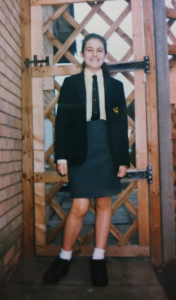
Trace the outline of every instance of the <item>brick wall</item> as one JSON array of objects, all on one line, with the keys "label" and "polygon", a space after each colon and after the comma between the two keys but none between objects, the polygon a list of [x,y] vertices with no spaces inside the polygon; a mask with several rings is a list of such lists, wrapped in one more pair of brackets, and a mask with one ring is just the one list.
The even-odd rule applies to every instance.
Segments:
[{"label": "brick wall", "polygon": [[20,24],[20,0],[1,0],[0,15],[0,30],[1,34],[0,39],[0,280],[1,284],[9,277],[19,259],[22,254],[22,243],[23,221],[22,213],[23,209],[22,200],[22,142],[21,119],[21,47]]}]

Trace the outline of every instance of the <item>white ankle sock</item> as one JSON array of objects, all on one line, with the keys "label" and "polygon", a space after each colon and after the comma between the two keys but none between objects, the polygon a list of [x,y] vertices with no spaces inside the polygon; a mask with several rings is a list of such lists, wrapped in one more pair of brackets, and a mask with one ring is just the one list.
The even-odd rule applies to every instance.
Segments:
[{"label": "white ankle sock", "polygon": [[104,249],[94,248],[94,253],[93,251],[92,259],[94,260],[101,259],[99,260],[104,259],[105,254],[105,250]]},{"label": "white ankle sock", "polygon": [[66,260],[71,260],[72,256],[72,250],[70,251],[66,251],[62,249],[61,250],[59,257]]}]

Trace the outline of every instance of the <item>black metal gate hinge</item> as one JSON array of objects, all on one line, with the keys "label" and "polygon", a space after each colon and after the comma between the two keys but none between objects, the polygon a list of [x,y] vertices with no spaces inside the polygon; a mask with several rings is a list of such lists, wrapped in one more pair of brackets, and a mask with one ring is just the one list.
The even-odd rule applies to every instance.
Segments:
[{"label": "black metal gate hinge", "polygon": [[37,59],[37,55],[34,55],[34,60],[32,61],[30,61],[28,57],[25,61],[26,68],[29,68],[29,65],[32,63],[34,63],[35,68],[38,64],[38,63],[42,63],[40,64],[45,63],[46,63],[46,66],[49,66],[49,55],[48,57],[47,55],[45,60],[39,60]]},{"label": "black metal gate hinge", "polygon": [[128,62],[113,64],[109,64],[108,66],[110,71],[120,72],[131,71],[142,69],[144,69],[145,74],[146,73],[150,73],[150,63],[149,58],[148,56],[144,56],[144,60],[142,61],[136,61]]},{"label": "black metal gate hinge", "polygon": [[140,180],[147,179],[147,180],[150,185],[153,181],[153,175],[152,168],[153,167],[149,166],[148,165],[147,170],[141,170],[135,171],[137,170],[132,171],[128,171],[125,177],[123,177],[123,179],[134,180]]}]

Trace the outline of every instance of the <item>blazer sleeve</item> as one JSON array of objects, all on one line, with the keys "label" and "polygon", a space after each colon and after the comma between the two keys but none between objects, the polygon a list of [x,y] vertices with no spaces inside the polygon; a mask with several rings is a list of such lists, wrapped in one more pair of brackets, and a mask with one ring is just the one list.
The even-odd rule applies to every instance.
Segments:
[{"label": "blazer sleeve", "polygon": [[65,141],[66,133],[66,129],[68,117],[68,112],[69,92],[69,87],[67,78],[66,78],[63,83],[62,87],[61,88],[58,102],[58,106],[55,124],[55,139],[54,143],[55,153],[55,163],[57,163],[57,160],[62,159],[67,159],[66,156],[66,145]]},{"label": "blazer sleeve", "polygon": [[124,83],[120,82],[120,96],[119,109],[119,113],[120,123],[119,121],[120,127],[120,165],[130,167],[129,152],[128,132],[128,130],[127,113],[126,102],[124,92],[123,84]]}]

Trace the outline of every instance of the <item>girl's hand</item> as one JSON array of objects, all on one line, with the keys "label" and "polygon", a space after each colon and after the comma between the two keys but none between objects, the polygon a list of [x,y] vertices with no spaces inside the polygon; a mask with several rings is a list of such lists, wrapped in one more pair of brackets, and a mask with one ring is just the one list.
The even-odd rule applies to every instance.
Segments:
[{"label": "girl's hand", "polygon": [[58,164],[57,165],[57,170],[59,174],[59,175],[63,176],[67,175],[68,172],[67,163],[60,163]]},{"label": "girl's hand", "polygon": [[120,166],[119,169],[119,174],[118,172],[117,176],[122,178],[126,175],[127,171],[127,166]]}]

